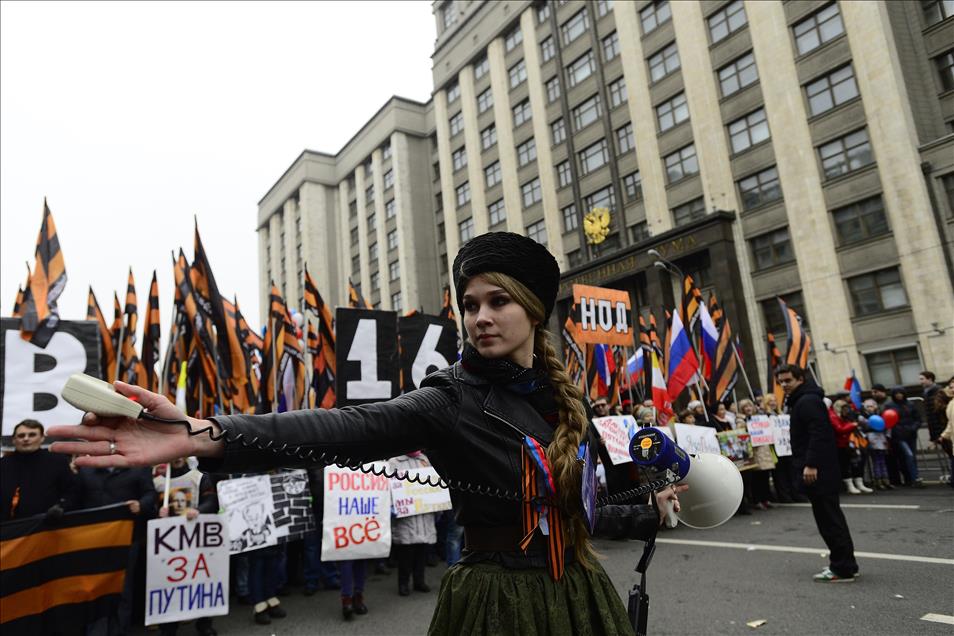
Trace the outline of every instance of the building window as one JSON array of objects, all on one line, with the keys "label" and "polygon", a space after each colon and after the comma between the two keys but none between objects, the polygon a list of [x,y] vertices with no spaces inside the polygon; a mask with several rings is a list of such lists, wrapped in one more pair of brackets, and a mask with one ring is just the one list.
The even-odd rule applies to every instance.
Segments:
[{"label": "building window", "polygon": [[664,158],[664,162],[667,173],[668,182],[673,183],[687,176],[697,174],[699,170],[694,144],[690,144],[671,154]]},{"label": "building window", "polygon": [[500,162],[496,161],[484,168],[486,187],[490,188],[502,181],[502,174]]},{"label": "building window", "polygon": [[793,261],[794,255],[791,245],[788,228],[786,227],[753,238],[750,242],[756,270],[761,270]]},{"label": "building window", "polygon": [[569,232],[578,228],[579,224],[579,217],[575,204],[570,204],[562,209],[563,224],[565,233]]},{"label": "building window", "polygon": [[456,204],[458,208],[469,202],[471,198],[471,194],[469,182],[465,182],[456,188]]},{"label": "building window", "polygon": [[630,231],[632,242],[637,243],[651,237],[647,221],[641,221],[630,227]]},{"label": "building window", "polygon": [[554,42],[552,37],[547,37],[540,43],[542,63],[544,63],[554,58],[555,54],[555,49]]},{"label": "building window", "polygon": [[352,246],[358,245],[359,239],[359,231],[357,227],[350,229],[350,241]]},{"label": "building window", "polygon": [[597,142],[589,146],[578,153],[579,160],[582,174],[586,175],[603,166],[609,161],[609,153],[606,140],[602,139]]},{"label": "building window", "polygon": [[580,266],[583,262],[583,257],[581,249],[577,249],[567,253],[568,263],[570,268],[574,268]]},{"label": "building window", "polygon": [[566,132],[564,120],[561,118],[551,123],[551,130],[552,142],[554,145],[559,144],[564,142],[566,138]]},{"label": "building window", "polygon": [[357,202],[352,200],[349,204],[349,218],[355,218],[357,215]]},{"label": "building window", "polygon": [[474,66],[474,72],[475,80],[479,79],[486,75],[489,70],[489,59],[484,55]]},{"label": "building window", "polygon": [[387,232],[387,240],[388,250],[392,250],[398,248],[398,240],[397,229]]},{"label": "building window", "polygon": [[368,232],[373,232],[376,228],[376,216],[375,212],[370,212],[367,217],[367,226]]},{"label": "building window", "polygon": [[474,237],[474,221],[472,217],[464,221],[459,223],[459,235],[461,244],[465,243]]},{"label": "building window", "polygon": [[481,114],[493,107],[493,98],[492,89],[488,87],[488,88],[479,94],[477,98],[478,113]]},{"label": "building window", "polygon": [[840,245],[850,244],[888,233],[889,227],[885,213],[883,201],[880,194],[844,207],[836,209],[832,213],[838,239]]},{"label": "building window", "polygon": [[360,278],[360,258],[357,254],[352,259],[352,272],[355,279]]},{"label": "building window", "polygon": [[460,96],[460,86],[458,82],[454,82],[454,83],[447,87],[447,100],[448,104],[452,103],[457,100]]},{"label": "building window", "polygon": [[747,21],[742,0],[735,0],[708,18],[708,23],[711,42],[714,44],[725,38],[745,25]]},{"label": "building window", "polygon": [[588,15],[585,8],[577,13],[561,26],[561,32],[564,45],[568,45],[581,35],[585,33],[588,26]]},{"label": "building window", "polygon": [[660,25],[671,19],[671,12],[668,0],[656,0],[640,12],[640,19],[644,36],[653,31]]},{"label": "building window", "polygon": [[497,141],[497,138],[495,124],[492,124],[481,131],[481,144],[482,150],[487,150],[495,145]]},{"label": "building window", "polygon": [[384,189],[387,190],[393,187],[394,183],[394,177],[393,170],[389,170],[384,173],[383,177],[383,181]]},{"label": "building window", "polygon": [[[782,313],[781,307],[776,297],[761,301],[762,310],[767,331],[774,334],[786,334],[786,326],[785,317]],[[785,295],[781,297],[788,307],[794,311],[802,319],[801,323],[803,327],[808,328],[808,321],[803,298],[801,291],[796,291]]]},{"label": "building window", "polygon": [[598,17],[604,17],[607,13],[613,9],[613,0],[597,0],[596,5]]},{"label": "building window", "polygon": [[443,26],[445,30],[449,28],[458,21],[458,15],[454,0],[449,0],[441,9],[441,14]]},{"label": "building window", "polygon": [[375,186],[371,185],[366,188],[365,195],[366,202],[371,202],[374,198],[374,187]]},{"label": "building window", "polygon": [[937,70],[941,86],[943,91],[948,91],[954,89],[954,48],[941,55],[934,58],[935,65]]},{"label": "building window", "polygon": [[370,278],[370,287],[372,291],[376,291],[380,289],[380,277],[379,272],[376,271],[371,273]]},{"label": "building window", "polygon": [[885,386],[908,385],[916,384],[920,372],[923,368],[918,352],[917,347],[908,347],[900,349],[874,353],[865,355],[871,383],[879,383]]},{"label": "building window", "polygon": [[722,96],[726,97],[758,81],[758,73],[753,53],[750,52],[737,58],[719,70],[718,75]]},{"label": "building window", "polygon": [[803,55],[817,48],[823,44],[843,34],[844,28],[837,4],[833,2],[827,6],[811,15],[798,23],[793,27],[798,54]]},{"label": "building window", "polygon": [[826,179],[834,178],[859,169],[873,163],[874,160],[866,130],[862,129],[834,140],[819,147],[818,151],[821,159],[823,171]]},{"label": "building window", "polygon": [[569,87],[574,87],[589,77],[595,70],[595,63],[592,52],[593,51],[589,51],[572,62],[566,69]]},{"label": "building window", "polygon": [[392,310],[396,312],[403,312],[402,295],[400,291],[399,291],[391,294],[391,302]]},{"label": "building window", "polygon": [[616,201],[614,189],[610,186],[607,186],[590,194],[583,199],[584,209],[591,211],[595,208],[605,208],[613,212],[616,207]]},{"label": "building window", "polygon": [[827,111],[858,96],[858,92],[851,65],[849,64],[838,69],[821,78],[806,85],[806,93],[808,98],[810,115],[814,116]]},{"label": "building window", "polygon": [[522,185],[521,188],[523,207],[527,208],[542,200],[542,191],[539,178],[535,178],[530,181]]},{"label": "building window", "polygon": [[546,82],[547,103],[551,103],[559,99],[561,92],[559,78],[555,76]]},{"label": "building window", "polygon": [[733,153],[739,153],[770,138],[770,134],[764,108],[761,108],[739,119],[732,122],[728,125],[728,130]]},{"label": "building window", "polygon": [[623,177],[623,182],[624,190],[629,201],[634,201],[642,198],[641,183],[641,176],[638,170],[632,173],[628,174]]},{"label": "building window", "polygon": [[899,269],[896,267],[849,278],[847,282],[855,316],[865,316],[907,306],[908,302],[901,280]]},{"label": "building window", "polygon": [[951,0],[921,0],[922,10],[924,17],[925,27],[930,26],[954,15],[954,2]]},{"label": "building window", "polygon": [[519,167],[524,167],[536,159],[537,155],[535,140],[531,138],[517,147],[517,155]]},{"label": "building window", "polygon": [[609,84],[609,90],[611,109],[619,106],[627,101],[627,92],[624,78],[621,77]]},{"label": "building window", "polygon": [[527,226],[526,231],[528,237],[545,246],[547,245],[547,234],[545,225],[545,221],[542,220]]},{"label": "building window", "polygon": [[618,154],[620,155],[635,149],[634,137],[631,123],[628,123],[615,131],[616,137]]},{"label": "building window", "polygon": [[782,193],[777,170],[774,166],[738,181],[743,210],[750,210],[782,198]]},{"label": "building window", "polygon": [[452,152],[452,161],[453,169],[455,172],[467,166],[467,158],[465,146],[461,146],[461,147]]},{"label": "building window", "polygon": [[572,110],[573,115],[575,130],[579,131],[597,120],[602,115],[601,100],[598,93]]},{"label": "building window", "polygon": [[504,201],[502,198],[492,203],[488,206],[489,224],[492,226],[496,225],[505,221],[506,215]]},{"label": "building window", "polygon": [[450,134],[452,137],[460,133],[463,129],[463,118],[462,113],[459,112],[450,118],[449,122]]},{"label": "building window", "polygon": [[398,260],[389,263],[389,280],[394,281],[398,280],[400,276],[400,265]]},{"label": "building window", "polygon": [[620,239],[619,234],[611,234],[606,237],[602,243],[593,246],[594,257],[598,258],[605,255],[619,250],[620,246]]},{"label": "building window", "polygon": [[954,173],[950,173],[942,176],[940,180],[945,193],[949,210],[954,215]]},{"label": "building window", "polygon": [[609,35],[602,39],[602,45],[604,62],[608,62],[619,55],[619,40],[616,30]]},{"label": "building window", "polygon": [[513,107],[513,111],[514,127],[518,127],[531,119],[531,109],[529,99],[526,99]]},{"label": "building window", "polygon": [[680,60],[676,43],[674,41],[653,55],[648,59],[651,81],[656,82],[662,79],[680,68]]},{"label": "building window", "polygon": [[382,160],[386,160],[392,157],[392,151],[390,143],[386,143],[382,148]]},{"label": "building window", "polygon": [[656,107],[656,114],[660,132],[664,132],[680,123],[689,119],[689,111],[686,98],[684,92],[676,95],[667,101],[661,104]]},{"label": "building window", "polygon": [[571,169],[569,161],[564,161],[557,165],[558,186],[562,188],[572,184],[572,178]]},{"label": "building window", "polygon": [[536,7],[536,16],[538,24],[542,24],[548,20],[550,16],[550,6],[548,2],[544,2],[544,3]]},{"label": "building window", "polygon": [[525,60],[521,59],[520,61],[509,69],[509,81],[511,90],[527,80],[527,73]]},{"label": "building window", "polygon": [[519,26],[508,33],[505,38],[505,51],[510,52],[522,42],[522,32]]},{"label": "building window", "polygon": [[369,258],[372,264],[378,259],[378,246],[376,242],[371,244],[369,248]]},{"label": "building window", "polygon": [[676,207],[672,209],[673,219],[674,225],[680,226],[705,217],[705,206],[703,196]]},{"label": "building window", "polygon": [[394,199],[389,199],[385,205],[386,219],[390,219],[396,217],[396,207]]}]

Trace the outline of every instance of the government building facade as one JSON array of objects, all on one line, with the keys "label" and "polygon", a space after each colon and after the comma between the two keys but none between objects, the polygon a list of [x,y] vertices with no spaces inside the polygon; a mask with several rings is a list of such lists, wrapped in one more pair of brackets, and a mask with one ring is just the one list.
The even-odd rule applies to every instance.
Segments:
[{"label": "government building facade", "polygon": [[[304,150],[259,203],[258,224],[262,312],[272,279],[290,299],[301,298],[301,271],[305,261],[330,305],[345,305],[349,278],[377,308],[436,312],[454,255],[463,242],[485,231],[504,230],[525,234],[549,246],[564,272],[554,330],[568,314],[575,282],[629,290],[635,312],[659,319],[680,302],[679,272],[691,274],[705,295],[714,290],[740,343],[747,372],[757,388],[766,374],[766,332],[773,332],[784,353],[785,327],[776,297],[781,297],[802,316],[813,339],[812,365],[830,392],[854,369],[862,383],[915,384],[920,369],[933,369],[942,381],[954,372],[954,1],[864,2],[705,0],[701,2],[523,1],[446,0],[432,4],[438,33],[432,60],[434,91],[426,105],[394,96],[336,155]],[[596,208],[610,211],[602,242],[590,242],[583,217]]]}]

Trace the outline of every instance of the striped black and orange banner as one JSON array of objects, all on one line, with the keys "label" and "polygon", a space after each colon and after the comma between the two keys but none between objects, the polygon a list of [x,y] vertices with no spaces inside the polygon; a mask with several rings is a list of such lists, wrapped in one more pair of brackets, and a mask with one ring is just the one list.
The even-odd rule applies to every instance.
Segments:
[{"label": "striped black and orange banner", "polygon": [[714,290],[710,295],[708,307],[710,315],[719,334],[716,355],[709,380],[710,400],[712,404],[728,400],[738,380],[739,372],[738,360],[735,354],[735,346],[731,329],[728,321],[718,303]]},{"label": "striped black and orange banner", "polygon": [[691,332],[698,318],[700,305],[703,301],[701,292],[695,284],[691,275],[686,275],[683,282],[683,292],[681,308],[681,318],[685,329],[689,332]]},{"label": "striped black and orange banner", "polygon": [[[538,529],[543,511],[540,495],[546,490],[541,485],[542,475],[526,448],[522,448],[522,480],[523,502],[521,507],[522,517],[522,531],[524,536],[519,545],[521,550],[527,551]],[[562,521],[562,513],[556,505],[547,505],[546,510],[548,534],[543,537],[547,545],[547,560],[548,572],[553,580],[559,581],[565,572],[565,540]]]},{"label": "striped black and orange banner", "polygon": [[787,364],[794,364],[804,369],[807,368],[809,354],[812,346],[811,339],[804,328],[802,319],[780,296],[778,299],[785,322],[788,340],[788,349],[785,360]]},{"label": "striped black and orange banner", "polygon": [[141,359],[145,375],[146,388],[151,391],[158,391],[158,376],[154,367],[159,360],[160,350],[160,318],[158,284],[156,271],[154,269],[151,281],[146,314],[143,329],[143,338]]},{"label": "striped black and orange banner", "polygon": [[103,315],[91,286],[89,287],[88,297],[87,320],[96,320],[102,348],[101,369],[104,379],[111,381],[115,376],[116,354],[112,335]]},{"label": "striped black and orange banner", "polygon": [[370,303],[362,296],[360,292],[349,278],[348,283],[349,307],[358,308],[373,309]]},{"label": "striped black and orange banner", "polygon": [[775,371],[783,359],[776,344],[774,336],[770,331],[767,334],[767,365],[766,394],[774,394],[779,408],[783,404],[784,396],[784,392],[781,387],[776,381],[775,376]]},{"label": "striped black and orange banner", "polygon": [[21,337],[45,349],[55,329],[59,318],[56,302],[65,287],[67,280],[64,260],[52,215],[44,198],[43,218],[36,245],[34,269],[29,277],[29,283],[24,292],[24,298],[21,307]]},{"label": "striped black and orange banner", "polygon": [[133,517],[124,503],[105,507],[67,513],[55,522],[46,520],[42,515],[3,523],[0,527],[0,624],[5,635],[70,633],[104,615],[122,592],[133,530]]}]

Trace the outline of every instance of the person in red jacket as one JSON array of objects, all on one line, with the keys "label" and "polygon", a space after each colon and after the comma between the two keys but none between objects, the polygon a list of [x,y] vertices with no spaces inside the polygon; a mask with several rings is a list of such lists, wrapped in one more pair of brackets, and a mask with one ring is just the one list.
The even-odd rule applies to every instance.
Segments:
[{"label": "person in red jacket", "polygon": [[851,407],[845,400],[837,400],[828,410],[829,418],[835,431],[841,477],[849,494],[853,495],[874,492],[863,484],[863,468],[856,456],[858,450],[853,446],[852,436],[858,429],[857,422],[851,420]]}]

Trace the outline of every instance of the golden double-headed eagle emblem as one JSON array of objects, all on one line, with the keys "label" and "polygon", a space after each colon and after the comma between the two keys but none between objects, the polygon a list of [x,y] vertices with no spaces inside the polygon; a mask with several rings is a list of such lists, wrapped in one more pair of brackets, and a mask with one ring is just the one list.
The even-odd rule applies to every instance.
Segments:
[{"label": "golden double-headed eagle emblem", "polygon": [[588,243],[595,245],[602,243],[606,238],[610,231],[611,214],[608,208],[598,207],[589,211],[583,218],[583,227]]}]

